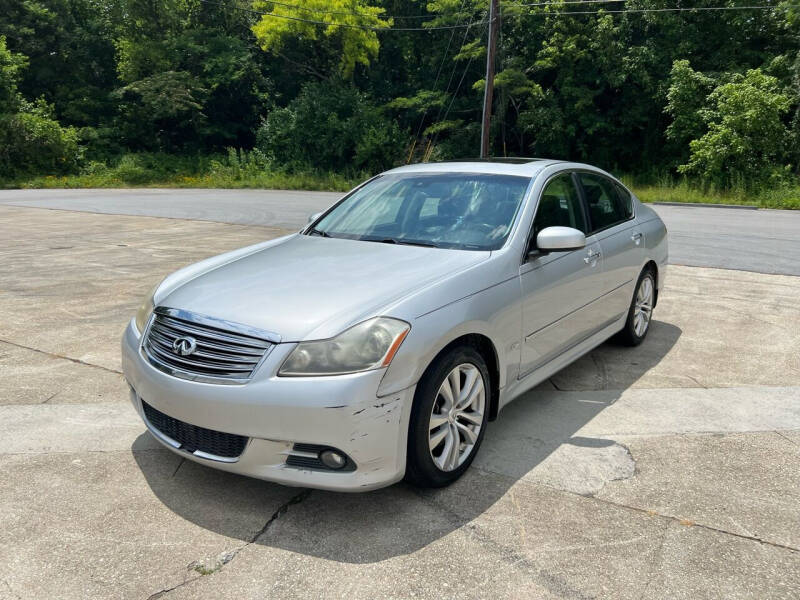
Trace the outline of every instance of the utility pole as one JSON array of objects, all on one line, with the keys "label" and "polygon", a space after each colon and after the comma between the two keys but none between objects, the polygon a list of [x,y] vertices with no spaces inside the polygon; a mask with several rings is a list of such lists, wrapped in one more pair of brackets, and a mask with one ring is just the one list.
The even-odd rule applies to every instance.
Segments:
[{"label": "utility pole", "polygon": [[494,73],[495,53],[498,23],[498,0],[490,0],[489,19],[489,28],[485,84],[481,136],[481,145],[480,158],[488,158],[489,153],[490,131],[490,123],[494,83]]}]

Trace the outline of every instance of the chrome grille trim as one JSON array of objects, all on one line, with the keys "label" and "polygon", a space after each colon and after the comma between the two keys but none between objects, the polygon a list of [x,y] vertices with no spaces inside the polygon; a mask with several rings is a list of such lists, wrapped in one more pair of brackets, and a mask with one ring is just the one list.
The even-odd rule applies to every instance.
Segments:
[{"label": "chrome grille trim", "polygon": [[[243,384],[250,380],[257,369],[275,345],[280,342],[280,337],[274,333],[260,330],[244,325],[169,307],[156,307],[144,334],[141,350],[152,366],[173,376],[199,382],[229,384]],[[172,347],[173,340],[182,336],[190,336],[196,340],[196,349],[189,356],[183,356],[175,352]]]}]

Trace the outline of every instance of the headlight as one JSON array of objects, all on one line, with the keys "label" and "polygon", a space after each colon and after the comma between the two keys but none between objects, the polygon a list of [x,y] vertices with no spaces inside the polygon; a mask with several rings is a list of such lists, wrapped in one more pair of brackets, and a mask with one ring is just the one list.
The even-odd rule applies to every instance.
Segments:
[{"label": "headlight", "polygon": [[332,339],[299,343],[283,363],[278,374],[284,376],[333,375],[359,372],[388,366],[410,329],[410,325],[404,321],[383,317],[377,317],[354,326]]},{"label": "headlight", "polygon": [[136,328],[140,334],[143,332],[154,310],[154,295],[161,283],[160,281],[159,283],[151,289],[140,306],[136,314],[135,321]]}]

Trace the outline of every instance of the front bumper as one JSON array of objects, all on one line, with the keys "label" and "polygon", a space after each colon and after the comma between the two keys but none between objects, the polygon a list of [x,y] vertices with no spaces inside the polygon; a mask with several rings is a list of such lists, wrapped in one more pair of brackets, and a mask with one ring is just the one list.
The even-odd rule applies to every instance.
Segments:
[{"label": "front bumper", "polygon": [[[288,485],[343,491],[364,491],[389,485],[401,479],[405,471],[407,432],[414,387],[383,397],[377,397],[377,390],[385,370],[378,370],[350,375],[325,377],[276,377],[277,368],[296,344],[277,344],[250,381],[241,385],[223,385],[195,382],[173,377],[153,367],[144,357],[140,348],[140,337],[132,321],[126,329],[122,341],[122,367],[132,391],[130,400],[156,439],[172,451],[191,460],[219,469]],[[164,414],[192,425],[249,438],[241,455],[233,461],[212,460],[174,447],[144,418],[142,400]],[[348,472],[319,470],[289,466],[286,461],[294,444],[316,444],[338,449],[349,455],[356,468]]]}]

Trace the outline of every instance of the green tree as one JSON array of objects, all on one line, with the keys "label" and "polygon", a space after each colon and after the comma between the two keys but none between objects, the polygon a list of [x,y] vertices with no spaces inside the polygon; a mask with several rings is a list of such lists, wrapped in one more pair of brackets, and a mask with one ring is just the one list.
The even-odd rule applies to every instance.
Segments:
[{"label": "green tree", "polygon": [[[264,0],[256,0],[253,4],[255,9],[264,11],[264,15],[252,28],[261,48],[277,56],[281,55],[290,40],[302,39],[306,45],[317,42],[321,36],[329,40],[325,52],[338,57],[337,65],[339,74],[346,79],[351,79],[357,64],[368,66],[379,53],[379,44],[376,32],[370,29],[381,29],[391,27],[394,21],[381,19],[384,8],[370,6],[362,0],[307,0],[300,5],[277,4]],[[310,71],[322,76],[330,76],[335,73],[323,73],[309,66]]]},{"label": "green tree", "polygon": [[5,37],[0,36],[0,180],[35,173],[49,173],[53,174],[67,172],[75,168],[80,158],[80,151],[77,141],[77,132],[72,128],[64,128],[53,118],[52,107],[42,100],[32,103],[27,102],[18,91],[18,83],[27,61],[24,56],[8,50]]},{"label": "green tree", "polygon": [[26,57],[20,54],[14,53],[7,49],[6,38],[0,35],[0,114],[14,113],[18,110],[20,103],[21,97],[18,90],[18,83],[22,70],[27,64]]},{"label": "green tree", "polygon": [[667,126],[665,132],[667,139],[671,141],[676,149],[679,156],[678,163],[687,162],[689,155],[689,142],[702,136],[706,130],[706,123],[702,111],[706,104],[709,95],[715,86],[715,80],[692,69],[688,60],[678,60],[674,62],[670,75],[665,112],[672,117],[672,122]]},{"label": "green tree", "polygon": [[257,146],[275,162],[293,167],[378,171],[392,166],[402,156],[406,143],[398,127],[390,121],[353,86],[343,82],[309,82],[297,97],[285,108],[276,109],[270,113],[258,133]]},{"label": "green tree", "polygon": [[780,172],[780,161],[785,160],[789,132],[782,118],[789,110],[793,100],[781,89],[776,78],[765,74],[760,69],[752,69],[743,74],[733,75],[730,81],[716,87],[709,96],[707,106],[699,112],[707,128],[706,134],[690,142],[691,155],[688,162],[677,169],[682,173],[698,175],[704,179],[725,186],[740,180],[758,182]]},{"label": "green tree", "polygon": [[116,41],[117,73],[122,84],[112,96],[119,102],[119,128],[128,147],[136,149],[181,151],[218,149],[228,146],[251,146],[259,119],[267,103],[271,87],[262,65],[255,58],[259,53],[250,29],[251,15],[230,4],[209,4],[194,0],[168,0],[154,4],[148,0],[123,0],[129,18],[122,24]]}]

